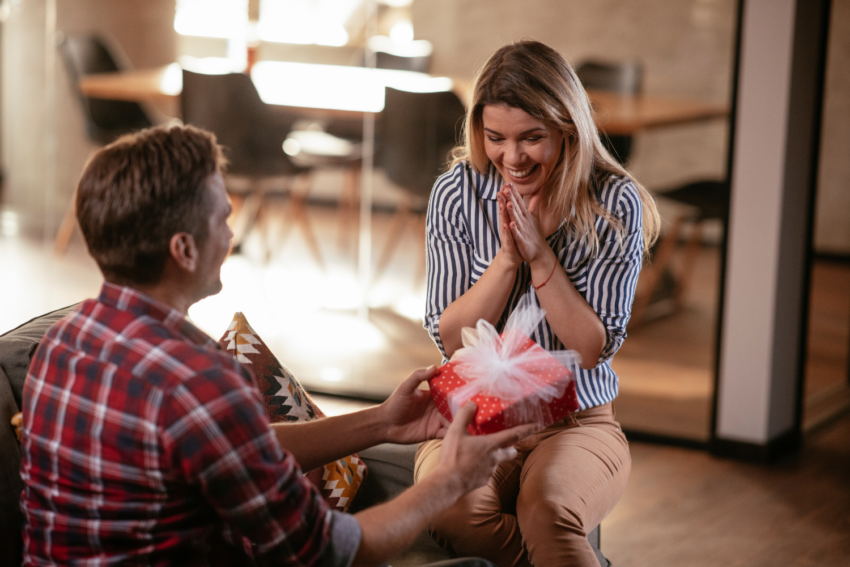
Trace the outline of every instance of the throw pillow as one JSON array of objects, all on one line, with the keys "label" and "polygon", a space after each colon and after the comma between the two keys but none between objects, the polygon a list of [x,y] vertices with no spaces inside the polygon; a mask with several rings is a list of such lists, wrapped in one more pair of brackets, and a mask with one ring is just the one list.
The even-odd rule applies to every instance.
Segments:
[{"label": "throw pillow", "polygon": [[[226,331],[219,341],[220,346],[230,353],[239,361],[251,369],[263,399],[268,419],[273,423],[306,421],[326,417],[291,372],[279,362],[270,349],[253,329],[241,312],[237,312]],[[356,453],[305,473],[308,479],[316,485],[328,503],[335,508],[347,511],[366,474],[366,466]]]}]

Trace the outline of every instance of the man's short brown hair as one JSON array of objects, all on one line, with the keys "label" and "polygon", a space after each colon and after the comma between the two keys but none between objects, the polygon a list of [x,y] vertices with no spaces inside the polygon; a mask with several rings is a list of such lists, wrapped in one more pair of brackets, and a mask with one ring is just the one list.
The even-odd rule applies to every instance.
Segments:
[{"label": "man's short brown hair", "polygon": [[76,202],[77,218],[89,250],[107,280],[117,283],[153,284],[160,280],[168,256],[171,236],[180,232],[192,234],[200,243],[206,238],[209,206],[205,198],[207,181],[210,175],[221,172],[226,162],[214,134],[191,126],[153,127],[124,136],[95,153],[86,165],[78,185]]}]

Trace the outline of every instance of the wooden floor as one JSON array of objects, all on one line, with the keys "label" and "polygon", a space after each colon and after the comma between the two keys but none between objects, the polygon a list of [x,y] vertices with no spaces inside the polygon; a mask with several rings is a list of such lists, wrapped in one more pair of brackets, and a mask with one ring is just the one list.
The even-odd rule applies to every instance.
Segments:
[{"label": "wooden floor", "polygon": [[705,452],[633,442],[631,448],[633,463],[632,473],[623,498],[602,525],[602,550],[616,567],[669,566],[707,567],[850,566],[850,416],[846,416],[806,435],[802,452],[774,466],[751,465],[715,458]]}]

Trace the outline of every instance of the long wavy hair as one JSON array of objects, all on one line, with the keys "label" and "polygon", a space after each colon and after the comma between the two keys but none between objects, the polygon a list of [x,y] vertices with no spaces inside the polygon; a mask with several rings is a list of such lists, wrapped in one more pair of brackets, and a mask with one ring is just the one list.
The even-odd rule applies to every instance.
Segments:
[{"label": "long wavy hair", "polygon": [[487,172],[490,161],[485,152],[482,113],[486,105],[499,105],[518,108],[563,134],[565,142],[560,160],[544,186],[543,201],[547,210],[568,221],[571,229],[581,238],[586,238],[593,255],[598,251],[600,243],[594,225],[596,216],[604,217],[616,230],[622,243],[625,229],[616,217],[597,200],[595,189],[597,183],[612,174],[630,179],[637,188],[642,203],[644,252],[647,252],[659,233],[660,220],[653,196],[606,150],[593,119],[588,97],[573,68],[557,51],[537,41],[521,40],[504,46],[495,52],[476,75],[463,129],[463,142],[452,151],[452,166],[463,160],[468,161],[478,173]]}]

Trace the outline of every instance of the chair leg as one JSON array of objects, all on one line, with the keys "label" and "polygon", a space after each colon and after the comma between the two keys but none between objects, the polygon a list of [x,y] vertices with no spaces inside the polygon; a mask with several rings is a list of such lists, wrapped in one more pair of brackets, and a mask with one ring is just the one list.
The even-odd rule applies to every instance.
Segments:
[{"label": "chair leg", "polygon": [[322,271],[326,271],[319,247],[308,218],[305,204],[306,198],[311,188],[312,182],[312,178],[309,172],[299,176],[298,183],[301,187],[295,187],[291,193],[290,209],[294,223],[300,228],[305,239],[308,249],[316,262]]},{"label": "chair leg", "polygon": [[[338,248],[341,253],[347,253],[352,244],[357,241],[349,236],[356,233],[359,223],[359,208],[360,190],[361,168],[359,164],[348,169],[340,196],[338,215]],[[354,256],[356,263],[358,250],[355,245]]]},{"label": "chair leg", "polygon": [[61,257],[66,251],[76,225],[76,189],[72,195],[59,226],[54,242],[54,254]]},{"label": "chair leg", "polygon": [[632,309],[631,324],[637,324],[642,320],[646,310],[651,302],[664,270],[668,267],[679,236],[684,217],[678,216],[674,222],[671,228],[660,242],[657,253],[653,262],[643,268],[642,278],[644,279],[642,292],[635,297]]},{"label": "chair leg", "polygon": [[426,216],[420,214],[417,225],[417,241],[419,245],[418,261],[414,277],[414,289],[418,289],[420,285],[425,284],[426,268],[426,250],[427,244],[426,229]]},{"label": "chair leg", "polygon": [[261,185],[257,184],[252,189],[242,203],[233,224],[233,229],[234,236],[232,240],[232,249],[234,253],[238,253],[255,222],[265,198],[264,189]]},{"label": "chair leg", "polygon": [[692,231],[687,244],[681,266],[676,280],[675,299],[677,309],[683,305],[684,301],[684,295],[693,274],[693,270],[702,240],[702,223],[698,221],[693,223],[692,227]]},{"label": "chair leg", "polygon": [[279,203],[271,202],[267,202],[266,206],[263,213],[263,224],[264,260],[266,264],[270,263],[273,257],[279,241],[280,227],[280,207]]},{"label": "chair leg", "polygon": [[373,274],[372,281],[373,284],[379,280],[386,268],[398,244],[404,229],[406,221],[410,214],[411,202],[410,198],[405,198],[399,206],[389,230],[389,233]]}]

